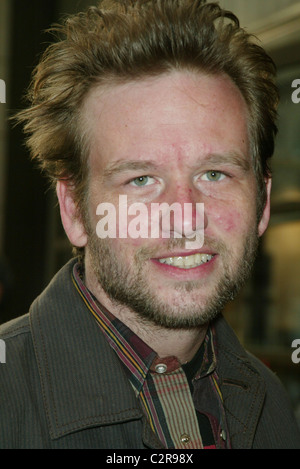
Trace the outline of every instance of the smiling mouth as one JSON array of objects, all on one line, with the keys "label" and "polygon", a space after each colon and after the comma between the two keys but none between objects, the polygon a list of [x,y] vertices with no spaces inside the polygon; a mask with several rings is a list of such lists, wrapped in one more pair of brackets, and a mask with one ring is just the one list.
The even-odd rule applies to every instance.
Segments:
[{"label": "smiling mouth", "polygon": [[214,255],[202,253],[198,253],[193,255],[185,256],[177,256],[158,259],[159,263],[165,264],[179,268],[184,269],[191,269],[199,266],[206,263],[210,262],[214,256]]}]

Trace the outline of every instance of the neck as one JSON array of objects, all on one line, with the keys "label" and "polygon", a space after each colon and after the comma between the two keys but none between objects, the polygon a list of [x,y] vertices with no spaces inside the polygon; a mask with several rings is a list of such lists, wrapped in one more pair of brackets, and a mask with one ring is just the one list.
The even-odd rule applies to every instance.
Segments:
[{"label": "neck", "polygon": [[201,328],[185,329],[171,329],[161,328],[158,326],[150,324],[139,327],[135,327],[134,331],[131,321],[126,324],[127,318],[120,319],[129,327],[148,345],[157,353],[160,358],[164,358],[170,356],[176,356],[180,363],[184,364],[190,361],[197,352],[205,337],[207,330],[207,326]]},{"label": "neck", "polygon": [[99,283],[89,269],[85,269],[85,282],[87,287],[104,307],[127,326],[162,358],[170,356],[176,356],[179,361],[183,364],[189,361],[193,358],[203,341],[207,331],[207,325],[202,327],[187,329],[180,329],[164,328],[140,318],[137,313],[125,306],[113,303],[103,290]]}]

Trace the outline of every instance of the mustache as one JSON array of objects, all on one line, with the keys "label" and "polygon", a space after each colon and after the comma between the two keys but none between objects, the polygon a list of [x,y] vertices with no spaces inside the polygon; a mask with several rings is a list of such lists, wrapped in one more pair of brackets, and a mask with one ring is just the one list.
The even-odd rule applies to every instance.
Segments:
[{"label": "mustache", "polygon": [[[138,262],[143,262],[152,258],[157,258],[161,257],[162,252],[165,256],[168,251],[171,253],[175,250],[179,250],[186,251],[187,256],[189,254],[185,247],[186,240],[183,236],[183,238],[172,238],[167,240],[156,246],[145,246],[138,248],[135,254],[135,260]],[[213,251],[216,253],[222,253],[226,248],[225,244],[221,241],[220,241],[208,236],[205,236],[204,244],[202,249],[208,249]]]}]

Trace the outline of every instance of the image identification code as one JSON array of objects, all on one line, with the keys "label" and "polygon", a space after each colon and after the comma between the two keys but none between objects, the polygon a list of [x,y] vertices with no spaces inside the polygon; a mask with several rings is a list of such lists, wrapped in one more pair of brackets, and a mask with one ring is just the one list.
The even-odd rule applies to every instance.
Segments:
[{"label": "image identification code", "polygon": [[193,464],[193,454],[171,453],[154,453],[148,457],[140,456],[120,455],[114,454],[106,457],[106,464],[130,464],[135,467],[139,465],[139,463],[145,462],[155,464],[184,464],[189,463]]}]

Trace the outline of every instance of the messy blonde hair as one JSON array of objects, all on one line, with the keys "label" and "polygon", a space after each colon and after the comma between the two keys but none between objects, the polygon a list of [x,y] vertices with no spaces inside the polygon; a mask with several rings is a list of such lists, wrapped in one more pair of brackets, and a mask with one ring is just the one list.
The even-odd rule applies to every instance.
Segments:
[{"label": "messy blonde hair", "polygon": [[258,184],[258,218],[261,214],[266,200],[265,180],[270,174],[268,162],[274,151],[274,140],[277,130],[276,125],[278,94],[274,83],[275,65],[266,53],[240,25],[234,14],[224,10],[216,3],[207,3],[203,0],[102,0],[98,6],[69,17],[60,25],[56,25],[51,29],[57,41],[48,47],[35,70],[29,93],[30,107],[18,114],[17,119],[23,123],[32,157],[38,161],[53,183],[60,179],[68,179],[74,191],[74,199],[81,210],[87,191],[89,142],[84,133],[80,120],[80,114],[85,98],[92,87],[107,83],[131,81],[176,69],[187,69],[213,74],[227,74],[237,86],[245,99],[249,112],[249,131],[253,166]]}]

